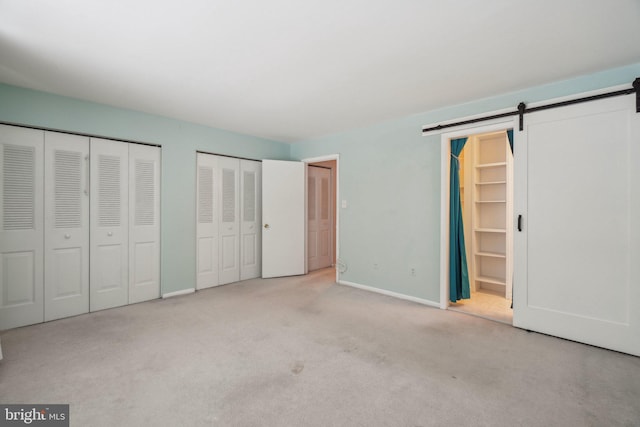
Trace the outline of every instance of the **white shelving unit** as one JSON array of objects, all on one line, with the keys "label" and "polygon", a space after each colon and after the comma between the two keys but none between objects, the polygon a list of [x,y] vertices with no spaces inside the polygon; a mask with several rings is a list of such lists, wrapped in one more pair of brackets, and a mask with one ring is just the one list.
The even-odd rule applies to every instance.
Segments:
[{"label": "white shelving unit", "polygon": [[471,283],[472,290],[489,290],[504,295],[506,299],[511,299],[511,257],[510,253],[512,234],[512,202],[510,176],[512,168],[512,158],[505,131],[470,137],[466,148],[464,189],[467,218],[466,225],[469,229],[467,241]]}]

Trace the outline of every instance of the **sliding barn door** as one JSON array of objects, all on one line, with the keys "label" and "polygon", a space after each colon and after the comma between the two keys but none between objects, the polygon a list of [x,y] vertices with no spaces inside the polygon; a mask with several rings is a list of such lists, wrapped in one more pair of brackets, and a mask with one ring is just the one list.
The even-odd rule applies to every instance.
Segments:
[{"label": "sliding barn door", "polygon": [[515,215],[522,214],[522,231],[515,235],[514,325],[523,328],[640,356],[640,213],[640,114],[635,113],[635,97],[623,96],[525,115],[525,131],[515,133]]},{"label": "sliding barn door", "polygon": [[44,320],[47,321],[89,312],[89,138],[54,132],[45,132],[45,179],[44,189],[45,211],[44,225],[45,229],[44,278],[45,299],[44,308]]},{"label": "sliding barn door", "polygon": [[196,289],[205,289],[219,284],[218,269],[218,259],[219,237],[218,231],[219,215],[219,176],[218,157],[206,154],[197,153],[197,216],[196,220],[197,226],[197,260],[196,264],[197,278]]},{"label": "sliding barn door", "polygon": [[0,292],[0,330],[42,322],[43,318],[43,193],[43,132],[35,130],[0,125]]},{"label": "sliding barn door", "polygon": [[239,254],[240,248],[239,191],[239,180],[240,168],[238,159],[223,157],[219,157],[218,161],[219,163],[221,175],[221,209],[219,230],[220,234],[219,269],[219,284],[225,284],[235,282],[240,280],[240,275]]},{"label": "sliding barn door", "polygon": [[331,170],[327,168],[311,166],[309,166],[308,171],[307,184],[308,210],[307,214],[308,220],[308,236],[307,240],[308,250],[308,268],[310,271],[331,266],[332,260],[331,242],[332,238],[332,195]]},{"label": "sliding barn door", "polygon": [[263,205],[262,214],[263,218],[262,277],[267,278],[284,276],[301,275],[306,273],[306,250],[305,246],[306,232],[306,172],[305,163],[299,162],[268,160],[262,160],[262,195]]},{"label": "sliding barn door", "polygon": [[137,144],[129,144],[129,275],[129,303],[135,303],[160,298],[160,171],[161,153],[159,147],[148,146]]},{"label": "sliding barn door", "polygon": [[241,178],[241,206],[240,210],[241,220],[240,268],[240,280],[252,279],[260,277],[261,273],[261,170],[261,163],[256,161],[240,160]]},{"label": "sliding barn door", "polygon": [[90,310],[94,311],[128,304],[129,293],[128,288],[129,279],[128,260],[129,241],[128,212],[128,156],[128,143],[91,138],[91,190],[90,213],[91,227],[90,280]]}]

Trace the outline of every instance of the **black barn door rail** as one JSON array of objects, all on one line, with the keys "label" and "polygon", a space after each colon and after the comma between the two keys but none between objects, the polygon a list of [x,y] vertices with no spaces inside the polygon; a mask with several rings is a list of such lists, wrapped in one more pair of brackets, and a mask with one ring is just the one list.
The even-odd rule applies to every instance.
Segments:
[{"label": "black barn door rail", "polygon": [[486,116],[455,122],[422,128],[423,133],[434,131],[491,120],[496,119],[513,116],[519,116],[519,130],[522,131],[524,127],[524,114],[539,111],[576,104],[624,95],[636,94],[636,112],[640,114],[640,77],[634,80],[631,88],[599,94],[540,106],[528,108],[524,102],[519,103],[516,110],[498,114]]}]

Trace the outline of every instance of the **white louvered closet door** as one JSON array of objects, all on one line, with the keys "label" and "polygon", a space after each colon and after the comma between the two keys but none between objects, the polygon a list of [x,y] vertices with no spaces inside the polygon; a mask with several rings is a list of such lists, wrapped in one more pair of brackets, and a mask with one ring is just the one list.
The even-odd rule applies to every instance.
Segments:
[{"label": "white louvered closet door", "polygon": [[91,225],[90,280],[90,311],[94,311],[128,304],[128,284],[129,280],[128,265],[128,183],[128,143],[91,138],[91,189],[90,212]]},{"label": "white louvered closet door", "polygon": [[0,330],[42,322],[43,318],[43,171],[43,145],[44,133],[40,131],[0,125],[0,295]]},{"label": "white louvered closet door", "polygon": [[261,163],[256,161],[240,160],[241,178],[241,207],[240,211],[241,219],[240,275],[240,280],[256,278],[261,276],[261,200]]},{"label": "white louvered closet door", "polygon": [[240,250],[239,221],[239,178],[240,168],[238,159],[223,157],[219,157],[219,162],[221,178],[221,212],[219,225],[220,239],[219,262],[219,284],[225,284],[235,282],[240,280],[239,255]]},{"label": "white louvered closet door", "polygon": [[148,146],[137,144],[129,144],[129,291],[129,303],[135,303],[160,298],[160,170],[161,152],[159,147]]},{"label": "white louvered closet door", "polygon": [[85,137],[45,131],[45,161],[44,166],[45,180],[44,191],[45,199],[44,240],[45,244],[44,261],[44,287],[45,291],[44,320],[47,321],[89,312],[89,139]]},{"label": "white louvered closet door", "polygon": [[196,209],[197,239],[197,263],[196,267],[197,275],[196,289],[203,289],[218,285],[218,261],[219,239],[218,231],[219,215],[219,204],[218,200],[219,192],[219,178],[218,157],[206,154],[197,153],[197,205]]}]

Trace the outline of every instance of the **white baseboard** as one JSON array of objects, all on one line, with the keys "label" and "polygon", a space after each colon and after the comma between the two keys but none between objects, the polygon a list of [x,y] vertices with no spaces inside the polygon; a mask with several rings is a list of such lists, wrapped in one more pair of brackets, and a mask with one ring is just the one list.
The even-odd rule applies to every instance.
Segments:
[{"label": "white baseboard", "polygon": [[180,290],[172,292],[162,294],[162,298],[164,299],[168,298],[173,297],[190,294],[195,292],[195,288],[187,288],[189,289]]},{"label": "white baseboard", "polygon": [[341,280],[337,283],[344,285],[349,286],[360,289],[393,297],[429,306],[433,307],[440,308],[440,303],[428,300],[410,296],[391,291],[381,289],[348,281]]}]

